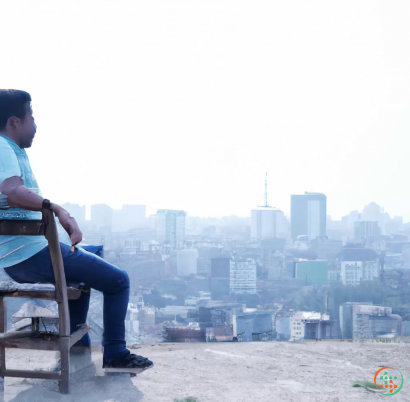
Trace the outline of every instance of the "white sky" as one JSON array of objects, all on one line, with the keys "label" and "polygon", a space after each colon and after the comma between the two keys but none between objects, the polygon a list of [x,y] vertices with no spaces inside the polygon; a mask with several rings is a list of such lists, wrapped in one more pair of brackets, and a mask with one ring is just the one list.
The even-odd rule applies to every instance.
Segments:
[{"label": "white sky", "polygon": [[265,169],[269,172],[270,204],[290,212],[290,194],[308,191],[324,192],[328,197],[328,213],[337,218],[372,201],[379,203],[392,215],[403,215],[410,220],[410,185],[408,177],[410,146],[410,1],[272,1],[67,1],[13,1],[0,2],[0,87],[22,89],[31,92],[38,130],[34,146],[29,152],[31,163],[45,195],[54,201],[86,204],[105,203],[118,208],[124,203],[144,203],[151,213],[157,208],[178,208],[196,216],[249,215],[252,207],[263,203]]}]

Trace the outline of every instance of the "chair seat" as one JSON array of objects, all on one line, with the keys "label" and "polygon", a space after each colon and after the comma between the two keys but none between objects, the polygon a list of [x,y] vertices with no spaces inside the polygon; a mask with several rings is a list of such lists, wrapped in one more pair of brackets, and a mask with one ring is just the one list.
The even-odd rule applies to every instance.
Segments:
[{"label": "chair seat", "polygon": [[55,286],[51,284],[40,284],[42,283],[32,284],[26,283],[22,284],[14,281],[0,281],[0,293],[7,293],[19,291],[55,291]]},{"label": "chair seat", "polygon": [[[38,283],[34,284],[24,283],[23,284],[10,280],[6,281],[0,281],[0,296],[15,297],[22,297],[55,300],[55,286],[52,284],[46,284]],[[83,289],[84,284],[69,283],[67,287],[68,299],[78,299],[81,295],[81,291],[85,289]]]}]

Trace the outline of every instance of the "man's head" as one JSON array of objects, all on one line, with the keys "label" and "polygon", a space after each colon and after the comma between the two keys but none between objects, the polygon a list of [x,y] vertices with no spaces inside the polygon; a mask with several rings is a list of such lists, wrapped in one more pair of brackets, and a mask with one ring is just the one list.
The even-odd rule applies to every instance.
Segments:
[{"label": "man's head", "polygon": [[31,147],[37,128],[35,124],[31,106],[31,97],[29,93],[17,90],[0,90],[0,132],[14,141],[22,148],[27,148]]}]

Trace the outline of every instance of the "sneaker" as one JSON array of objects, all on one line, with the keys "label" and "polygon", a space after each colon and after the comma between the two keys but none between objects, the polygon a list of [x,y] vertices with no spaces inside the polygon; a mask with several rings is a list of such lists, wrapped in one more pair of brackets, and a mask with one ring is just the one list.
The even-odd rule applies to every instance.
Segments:
[{"label": "sneaker", "polygon": [[109,363],[103,358],[103,368],[106,372],[123,373],[131,373],[138,374],[148,369],[153,367],[153,362],[142,356],[132,354],[129,352],[115,361]]}]

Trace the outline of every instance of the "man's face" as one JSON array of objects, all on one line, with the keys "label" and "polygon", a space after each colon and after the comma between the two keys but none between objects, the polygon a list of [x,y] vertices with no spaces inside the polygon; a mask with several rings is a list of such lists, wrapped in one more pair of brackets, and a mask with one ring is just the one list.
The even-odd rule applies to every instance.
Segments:
[{"label": "man's face", "polygon": [[20,119],[17,128],[17,136],[19,139],[20,144],[19,144],[21,148],[30,148],[32,144],[36,131],[37,127],[34,120],[33,113],[31,106],[30,105],[24,119]]}]

